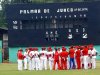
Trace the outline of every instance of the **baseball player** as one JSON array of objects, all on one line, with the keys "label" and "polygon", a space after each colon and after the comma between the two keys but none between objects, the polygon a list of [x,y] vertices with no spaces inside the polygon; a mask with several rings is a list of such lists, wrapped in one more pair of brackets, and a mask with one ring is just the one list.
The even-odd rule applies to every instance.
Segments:
[{"label": "baseball player", "polygon": [[86,46],[84,46],[83,53],[83,57],[84,65],[84,69],[88,69],[88,47]]},{"label": "baseball player", "polygon": [[81,53],[80,48],[78,48],[75,54],[76,55],[76,59],[77,69],[81,69]]},{"label": "baseball player", "polygon": [[[74,58],[75,54],[75,49],[74,51],[73,46],[71,46],[69,50],[70,62],[70,69],[76,68],[75,67],[75,62]],[[72,65],[73,65],[73,66],[72,67]]]},{"label": "baseball player", "polygon": [[53,68],[53,61],[54,63],[53,54],[54,54],[51,47],[48,47],[48,54],[47,52],[49,63],[49,67],[51,71]]},{"label": "baseball player", "polygon": [[40,52],[40,58],[41,66],[40,67],[42,71],[44,67],[45,70],[47,70],[47,52],[45,47],[44,46]]},{"label": "baseball player", "polygon": [[17,55],[18,61],[17,59],[18,63],[18,69],[20,72],[23,68],[23,63],[22,62],[24,58],[24,55],[22,53],[23,50],[21,49],[19,49]]},{"label": "baseball player", "polygon": [[63,47],[62,50],[61,54],[60,52],[61,62],[61,70],[67,70],[67,62],[68,52],[67,52],[65,47]]},{"label": "baseball player", "polygon": [[24,69],[27,70],[28,58],[28,51],[27,53],[28,49],[26,47],[24,54]]},{"label": "baseball player", "polygon": [[55,48],[54,59],[53,71],[54,70],[56,69],[56,63],[57,65],[58,70],[60,70],[60,66],[59,59],[60,55],[57,50],[57,48]]},{"label": "baseball player", "polygon": [[34,56],[35,68],[36,70],[40,70],[40,62],[39,55],[38,48],[34,48],[35,52],[34,51]]},{"label": "baseball player", "polygon": [[95,48],[92,46],[92,50],[91,54],[92,52],[92,57],[91,61],[92,65],[92,69],[95,69],[96,67],[96,56],[97,52]]},{"label": "baseball player", "polygon": [[28,57],[29,55],[29,70],[34,70],[35,68],[35,64],[34,60],[35,62],[34,57],[34,48],[29,48]]}]

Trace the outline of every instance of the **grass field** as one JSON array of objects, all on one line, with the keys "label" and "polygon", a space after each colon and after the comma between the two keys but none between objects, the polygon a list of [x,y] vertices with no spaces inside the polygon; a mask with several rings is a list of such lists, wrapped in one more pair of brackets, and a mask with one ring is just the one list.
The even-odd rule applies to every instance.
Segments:
[{"label": "grass field", "polygon": [[47,70],[45,71],[46,70],[40,71],[28,71],[22,70],[24,71],[18,71],[17,68],[17,64],[8,63],[4,63],[0,64],[0,75],[99,75],[100,73],[100,61],[97,61],[97,68],[95,69],[83,70],[85,69],[79,70],[65,70],[61,71],[63,70],[57,71],[59,70],[53,71]]}]

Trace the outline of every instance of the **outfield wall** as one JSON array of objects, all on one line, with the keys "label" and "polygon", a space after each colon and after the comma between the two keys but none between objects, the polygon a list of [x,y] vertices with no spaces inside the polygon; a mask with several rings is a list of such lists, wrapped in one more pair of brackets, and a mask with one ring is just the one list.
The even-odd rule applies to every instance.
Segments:
[{"label": "outfield wall", "polygon": [[0,64],[2,61],[2,41],[0,39]]},{"label": "outfield wall", "polygon": [[[9,62],[13,62],[13,63],[17,62],[17,52],[19,48],[22,48],[20,47],[15,47],[17,48],[13,47],[15,48],[9,48]],[[99,54],[100,54],[100,45],[99,45],[95,46],[95,47]],[[96,56],[98,57],[95,59],[100,60],[100,56]],[[24,53],[25,50],[25,47],[22,47]],[[38,47],[39,50],[41,50],[41,47]],[[68,48],[68,46],[65,47]],[[52,48],[54,48],[53,46]],[[59,45],[59,47],[60,47],[60,46]],[[0,58],[1,58],[1,57],[0,56]]]}]

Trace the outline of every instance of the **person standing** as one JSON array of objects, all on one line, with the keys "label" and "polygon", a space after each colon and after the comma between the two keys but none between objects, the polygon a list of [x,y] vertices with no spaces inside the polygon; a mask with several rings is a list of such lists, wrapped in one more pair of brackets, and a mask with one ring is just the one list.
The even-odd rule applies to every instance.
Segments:
[{"label": "person standing", "polygon": [[18,69],[19,71],[23,70],[23,62],[22,62],[24,58],[24,54],[23,56],[22,51],[24,50],[20,49],[19,49],[17,53],[17,55],[18,61],[17,59],[18,65]]},{"label": "person standing", "polygon": [[58,51],[57,52],[57,48],[55,48],[54,59],[53,71],[54,70],[56,69],[56,63],[57,65],[58,70],[60,70],[60,66],[59,59],[60,55]]},{"label": "person standing", "polygon": [[61,70],[67,70],[67,64],[68,52],[67,52],[65,47],[63,47],[62,50],[61,54],[60,52],[61,62]]},{"label": "person standing", "polygon": [[92,46],[92,50],[91,48],[92,52],[91,50],[92,56],[92,60],[91,58],[92,65],[92,69],[95,69],[96,67],[96,56],[97,52],[95,48]]},{"label": "person standing", "polygon": [[29,70],[34,70],[35,69],[34,56],[34,48],[29,48],[28,54],[29,58],[28,57],[29,61],[28,59],[29,65]]},{"label": "person standing", "polygon": [[34,53],[34,57],[35,61],[34,59],[35,64],[35,68],[36,70],[40,70],[40,62],[39,55],[38,48],[34,48],[35,52]]},{"label": "person standing", "polygon": [[[74,58],[75,54],[75,51],[72,45],[69,50],[70,62],[70,69],[74,69],[73,68],[75,69],[75,62]],[[72,67],[72,65],[73,65],[73,66]]]},{"label": "person standing", "polygon": [[26,47],[24,54],[24,69],[27,70],[28,58],[28,51],[27,53],[28,49]]},{"label": "person standing", "polygon": [[49,67],[51,71],[53,68],[53,61],[54,63],[53,54],[54,54],[51,47],[48,47],[48,54],[47,52],[49,63]]},{"label": "person standing", "polygon": [[40,52],[40,58],[41,66],[41,70],[43,70],[43,67],[46,71],[47,69],[47,52],[45,47],[44,46]]},{"label": "person standing", "polygon": [[76,59],[77,69],[81,69],[81,53],[80,48],[78,48],[75,55],[76,57]]},{"label": "person standing", "polygon": [[83,53],[83,57],[84,65],[84,69],[88,69],[88,47],[86,46],[84,46]]},{"label": "person standing", "polygon": [[91,63],[92,57],[92,50],[91,45],[88,45],[89,50],[88,51],[88,68],[90,68],[91,70],[92,66],[92,61]]}]

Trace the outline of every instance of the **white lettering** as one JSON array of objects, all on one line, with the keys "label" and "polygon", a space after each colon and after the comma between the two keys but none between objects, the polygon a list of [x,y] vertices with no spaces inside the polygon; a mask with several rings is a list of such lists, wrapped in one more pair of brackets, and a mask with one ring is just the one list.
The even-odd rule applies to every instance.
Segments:
[{"label": "white lettering", "polygon": [[13,24],[17,24],[18,22],[17,21],[13,21]]},{"label": "white lettering", "polygon": [[44,9],[44,13],[49,13],[49,9]]}]

